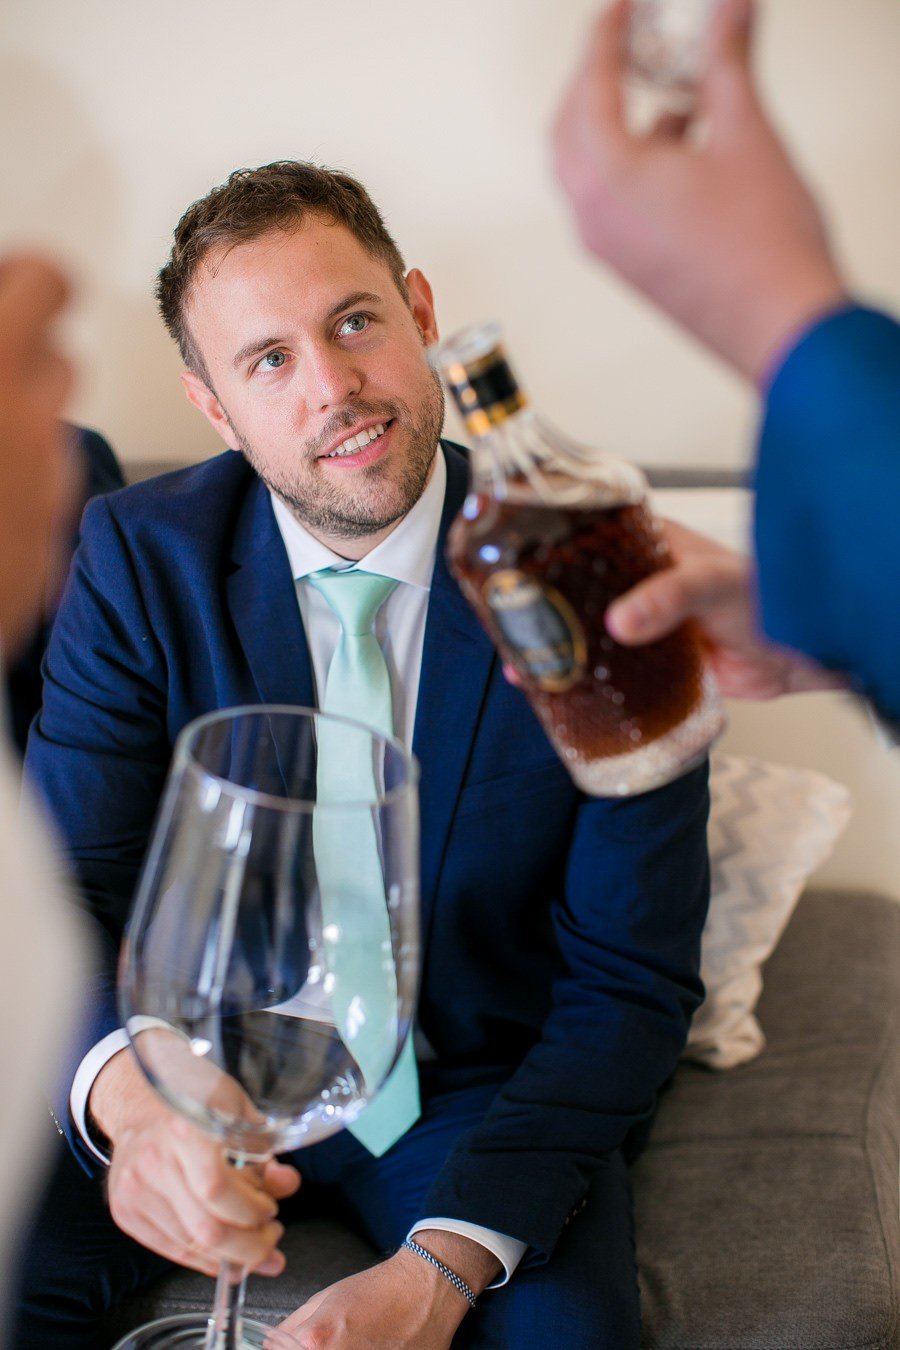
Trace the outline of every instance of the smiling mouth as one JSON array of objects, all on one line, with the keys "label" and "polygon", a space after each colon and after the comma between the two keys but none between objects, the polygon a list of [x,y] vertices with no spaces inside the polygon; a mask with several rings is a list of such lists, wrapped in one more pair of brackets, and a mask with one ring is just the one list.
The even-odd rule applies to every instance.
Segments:
[{"label": "smiling mouth", "polygon": [[332,451],[321,457],[330,459],[356,456],[384,435],[387,428],[392,424],[391,420],[385,423],[378,423],[348,438]]}]

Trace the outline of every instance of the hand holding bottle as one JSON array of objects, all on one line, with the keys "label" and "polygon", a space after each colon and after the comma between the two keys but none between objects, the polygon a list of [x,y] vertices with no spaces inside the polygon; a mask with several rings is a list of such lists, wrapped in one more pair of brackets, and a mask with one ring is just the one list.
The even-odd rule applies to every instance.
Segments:
[{"label": "hand holding bottle", "polygon": [[445,377],[475,442],[472,458],[472,490],[448,537],[448,556],[463,590],[507,664],[514,666],[523,690],[577,785],[592,795],[617,796],[647,791],[674,779],[700,761],[724,725],[723,713],[696,634],[684,623],[650,645],[631,649],[613,639],[603,620],[611,601],[670,563],[667,546],[647,503],[645,476],[633,466],[570,442],[535,415],[507,362],[496,325],[484,325],[447,340],[438,350]]},{"label": "hand holding bottle", "polygon": [[750,559],[669,520],[662,523],[674,565],[644,580],[610,606],[605,619],[612,637],[628,647],[658,640],[689,619],[698,625],[721,693],[726,698],[764,700],[787,694],[846,687],[846,681],[797,653],[768,642],[758,629],[753,571]]}]

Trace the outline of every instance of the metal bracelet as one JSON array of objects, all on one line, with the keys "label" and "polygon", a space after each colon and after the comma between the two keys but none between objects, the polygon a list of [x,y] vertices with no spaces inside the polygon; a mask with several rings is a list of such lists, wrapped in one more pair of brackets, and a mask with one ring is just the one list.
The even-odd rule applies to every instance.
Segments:
[{"label": "metal bracelet", "polygon": [[469,1285],[451,1269],[422,1246],[408,1237],[402,1245],[426,1261],[442,1274],[468,1302],[471,1308],[475,1308],[478,1300]]}]

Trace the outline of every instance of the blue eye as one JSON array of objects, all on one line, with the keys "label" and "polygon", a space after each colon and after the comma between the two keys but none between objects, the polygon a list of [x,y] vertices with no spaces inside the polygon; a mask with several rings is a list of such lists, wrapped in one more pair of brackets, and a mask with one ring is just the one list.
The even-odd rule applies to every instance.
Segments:
[{"label": "blue eye", "polygon": [[262,364],[271,369],[276,369],[282,367],[286,359],[284,352],[276,350],[266,354],[262,359]]},{"label": "blue eye", "polygon": [[350,332],[357,333],[364,331],[369,324],[370,320],[365,314],[358,313],[349,316],[343,322],[341,326],[341,331],[349,329]]}]

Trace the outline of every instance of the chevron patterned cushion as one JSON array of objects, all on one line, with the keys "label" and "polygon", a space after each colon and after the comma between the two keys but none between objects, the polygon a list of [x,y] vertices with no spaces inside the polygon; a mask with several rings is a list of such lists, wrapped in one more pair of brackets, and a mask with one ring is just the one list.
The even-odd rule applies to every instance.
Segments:
[{"label": "chevron patterned cushion", "polygon": [[712,869],[710,910],[703,936],[701,973],[708,995],[694,1019],[684,1056],[713,1068],[726,1069],[753,1059],[764,1047],[764,1036],[753,1012],[762,990],[761,968],[774,949],[812,872],[826,859],[849,819],[851,807],[848,789],[818,772],[722,754],[712,755],[709,842]]}]

